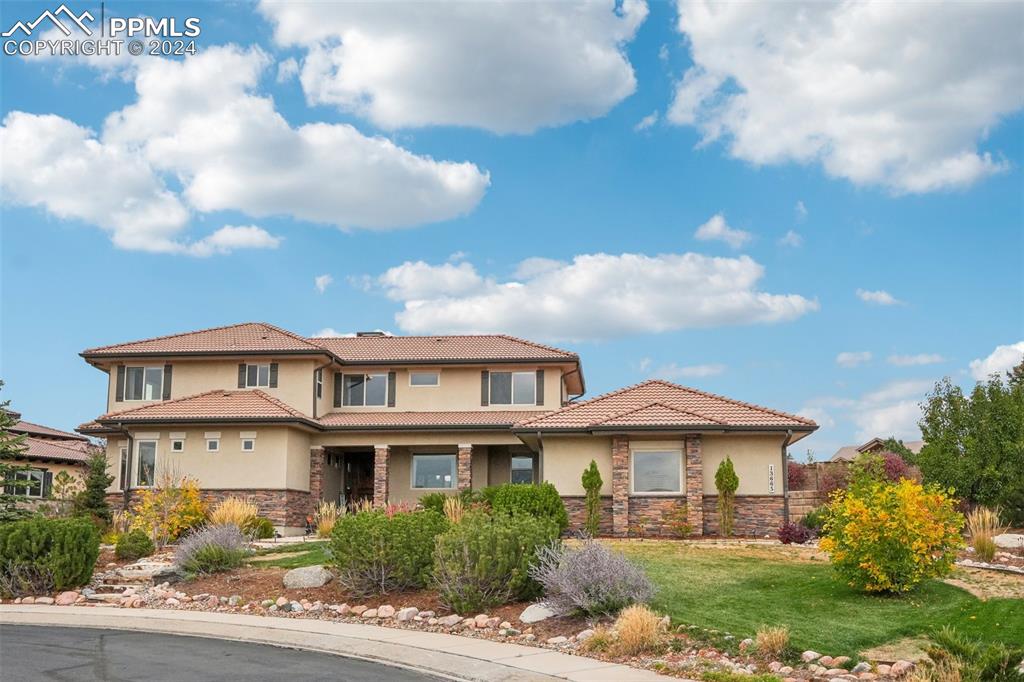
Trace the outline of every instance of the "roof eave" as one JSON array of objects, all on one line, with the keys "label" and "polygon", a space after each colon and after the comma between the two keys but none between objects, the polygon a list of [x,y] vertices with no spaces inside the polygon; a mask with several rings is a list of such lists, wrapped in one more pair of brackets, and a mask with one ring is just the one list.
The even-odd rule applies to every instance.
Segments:
[{"label": "roof eave", "polygon": [[818,425],[782,425],[760,426],[734,425],[673,425],[669,426],[661,425],[630,425],[574,427],[555,427],[533,426],[528,425],[517,426],[512,429],[513,433],[539,433],[588,434],[603,434],[633,432],[653,432],[676,433],[681,431],[690,432],[773,432],[784,433],[788,431],[810,434],[817,429]]},{"label": "roof eave", "polygon": [[87,361],[95,359],[109,359],[149,357],[181,357],[240,356],[263,355],[275,356],[288,355],[320,355],[341,360],[327,349],[313,349],[251,350],[242,349],[209,351],[133,351],[101,352],[83,351],[78,354]]},{"label": "roof eave", "polygon": [[320,427],[326,431],[353,431],[357,432],[370,431],[464,431],[470,430],[475,431],[487,430],[500,431],[510,431],[512,424],[460,424],[456,425],[448,424],[392,425],[334,425],[324,424]]},{"label": "roof eave", "polygon": [[113,417],[96,419],[101,425],[136,426],[143,426],[154,424],[233,424],[237,423],[248,424],[252,423],[271,424],[286,424],[307,426],[316,429],[321,429],[322,425],[310,419],[295,417],[251,417],[218,416],[214,417],[150,417],[135,419],[129,419]]}]

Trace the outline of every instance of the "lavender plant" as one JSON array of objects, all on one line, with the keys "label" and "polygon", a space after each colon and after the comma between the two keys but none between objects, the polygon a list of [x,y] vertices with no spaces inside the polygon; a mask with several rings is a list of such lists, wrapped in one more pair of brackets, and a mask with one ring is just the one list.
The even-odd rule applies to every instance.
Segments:
[{"label": "lavender plant", "polygon": [[536,560],[529,575],[543,586],[546,601],[555,611],[593,615],[615,613],[627,606],[649,601],[654,592],[654,587],[641,568],[621,554],[609,549],[599,541],[587,539],[577,548],[554,543],[538,551]]},{"label": "lavender plant", "polygon": [[207,526],[190,533],[180,540],[175,555],[175,563],[188,574],[206,574],[229,570],[240,566],[248,553],[247,538],[236,524],[224,524],[226,525]]}]

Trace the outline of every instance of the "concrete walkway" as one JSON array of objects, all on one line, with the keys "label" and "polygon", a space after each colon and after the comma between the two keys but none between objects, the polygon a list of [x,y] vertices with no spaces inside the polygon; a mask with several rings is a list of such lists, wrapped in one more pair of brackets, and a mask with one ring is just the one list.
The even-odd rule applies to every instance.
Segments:
[{"label": "concrete walkway", "polygon": [[215,638],[309,650],[387,663],[457,680],[488,682],[514,682],[568,680],[579,682],[653,682],[667,679],[652,672],[545,649],[446,634],[351,623],[193,611],[16,605],[0,605],[0,623],[22,625],[45,625],[118,629]]}]

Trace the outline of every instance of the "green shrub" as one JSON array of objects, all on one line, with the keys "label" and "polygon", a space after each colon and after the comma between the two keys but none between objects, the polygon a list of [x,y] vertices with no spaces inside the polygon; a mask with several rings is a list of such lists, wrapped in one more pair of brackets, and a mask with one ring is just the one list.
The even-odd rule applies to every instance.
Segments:
[{"label": "green shrub", "polygon": [[339,583],[358,597],[398,590],[424,587],[430,576],[436,537],[446,530],[448,523],[443,515],[431,510],[397,513],[390,515],[378,509],[339,517],[332,532],[331,550],[339,575]]},{"label": "green shrub", "polygon": [[538,550],[558,537],[559,529],[554,521],[525,514],[499,514],[491,516],[480,511],[465,514],[461,523],[452,526],[436,540],[433,577],[441,602],[448,608],[457,613],[479,612],[512,600],[530,600],[540,595],[540,585],[530,577],[529,570]]},{"label": "green shrub", "polygon": [[539,518],[553,520],[557,525],[560,534],[568,528],[568,516],[562,499],[553,484],[546,482],[541,484],[506,484],[481,491],[482,498],[489,503],[494,513],[519,513],[528,514]]},{"label": "green shrub", "polygon": [[55,590],[66,590],[86,584],[91,578],[99,552],[99,533],[93,523],[83,518],[71,518],[51,519],[33,518],[26,520],[0,525],[0,586],[11,595],[18,590],[18,581],[12,577],[29,572],[46,575]]},{"label": "green shrub", "polygon": [[1024,657],[1024,645],[1007,645],[1000,643],[972,640],[947,626],[933,633],[930,638],[935,643],[927,648],[928,659],[925,663],[923,679],[947,680],[954,679],[964,682],[1019,682],[1024,676],[1017,669]]},{"label": "green shrub", "polygon": [[256,540],[268,539],[275,537],[275,530],[273,524],[268,518],[256,516],[248,520],[242,525],[241,529],[244,534]]},{"label": "green shrub", "polygon": [[175,563],[188,575],[209,574],[228,570],[240,566],[248,554],[247,539],[239,527],[233,524],[226,524],[196,529],[185,535],[179,542],[175,552]]},{"label": "green shrub", "polygon": [[801,525],[809,529],[820,533],[824,526],[828,516],[828,506],[822,506],[808,512],[800,521]]},{"label": "green shrub", "polygon": [[735,508],[735,494],[739,484],[739,480],[730,457],[726,456],[717,469],[715,476],[715,483],[718,494],[717,504],[720,518],[720,532],[723,537],[730,537],[733,531]]},{"label": "green shrub", "polygon": [[586,512],[585,528],[590,537],[597,537],[600,526],[600,492],[603,485],[603,481],[595,460],[591,460],[589,465],[582,474],[581,482],[586,494],[585,500]]},{"label": "green shrub", "polygon": [[120,536],[116,542],[115,551],[117,558],[124,560],[134,560],[151,555],[155,550],[154,544],[147,534],[140,529],[136,529]]},{"label": "green shrub", "polygon": [[450,497],[457,497],[462,501],[464,508],[468,509],[474,506],[479,506],[484,505],[489,506],[489,502],[484,499],[484,493],[489,490],[493,490],[493,488],[486,488],[482,490],[476,491],[467,489],[454,493],[434,492],[426,494],[420,497],[419,503],[424,510],[433,511],[438,513],[444,515],[444,508],[445,500]]},{"label": "green shrub", "polygon": [[181,564],[181,568],[189,575],[211,574],[230,570],[241,566],[248,553],[243,550],[233,549],[209,543],[196,549],[189,560]]}]

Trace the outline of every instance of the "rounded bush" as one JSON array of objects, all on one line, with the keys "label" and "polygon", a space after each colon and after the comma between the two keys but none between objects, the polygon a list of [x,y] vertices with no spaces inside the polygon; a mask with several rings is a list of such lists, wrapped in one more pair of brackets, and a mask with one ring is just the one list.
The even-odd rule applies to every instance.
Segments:
[{"label": "rounded bush", "polygon": [[935,486],[925,487],[911,480],[903,479],[897,483],[879,482],[866,483],[836,494],[831,504],[820,547],[829,554],[834,571],[851,586],[869,592],[903,593],[912,589],[923,580],[948,574],[963,542],[960,532],[964,524],[964,517],[956,511],[953,501],[946,492]]},{"label": "rounded bush", "polygon": [[55,519],[34,518],[0,525],[0,589],[11,594],[19,590],[17,576],[31,574],[45,578],[54,590],[67,590],[86,584],[91,578],[99,552],[100,539],[98,531],[92,521],[82,518],[59,518]]},{"label": "rounded bush", "polygon": [[506,484],[481,491],[483,498],[488,501],[494,513],[522,513],[545,519],[553,520],[557,524],[560,534],[568,528],[568,516],[562,498],[553,484],[546,482],[541,484]]},{"label": "rounded bush", "polygon": [[588,615],[613,614],[630,605],[649,601],[654,594],[654,587],[642,568],[620,553],[612,550],[597,540],[587,539],[577,549],[554,543],[541,549],[529,574],[542,585],[545,601],[561,612],[573,612]]},{"label": "rounded bush", "polygon": [[231,524],[209,526],[189,532],[179,543],[175,555],[175,562],[183,570],[190,575],[215,573],[232,569],[241,565],[248,554],[247,539],[239,527]]},{"label": "rounded bush", "polygon": [[253,539],[258,540],[273,538],[275,535],[275,530],[273,524],[268,518],[256,516],[246,521],[241,528],[242,532]]},{"label": "rounded bush", "polygon": [[150,556],[155,550],[155,545],[147,534],[141,530],[136,529],[121,535],[116,542],[115,553],[118,559],[133,561],[143,557]]}]

